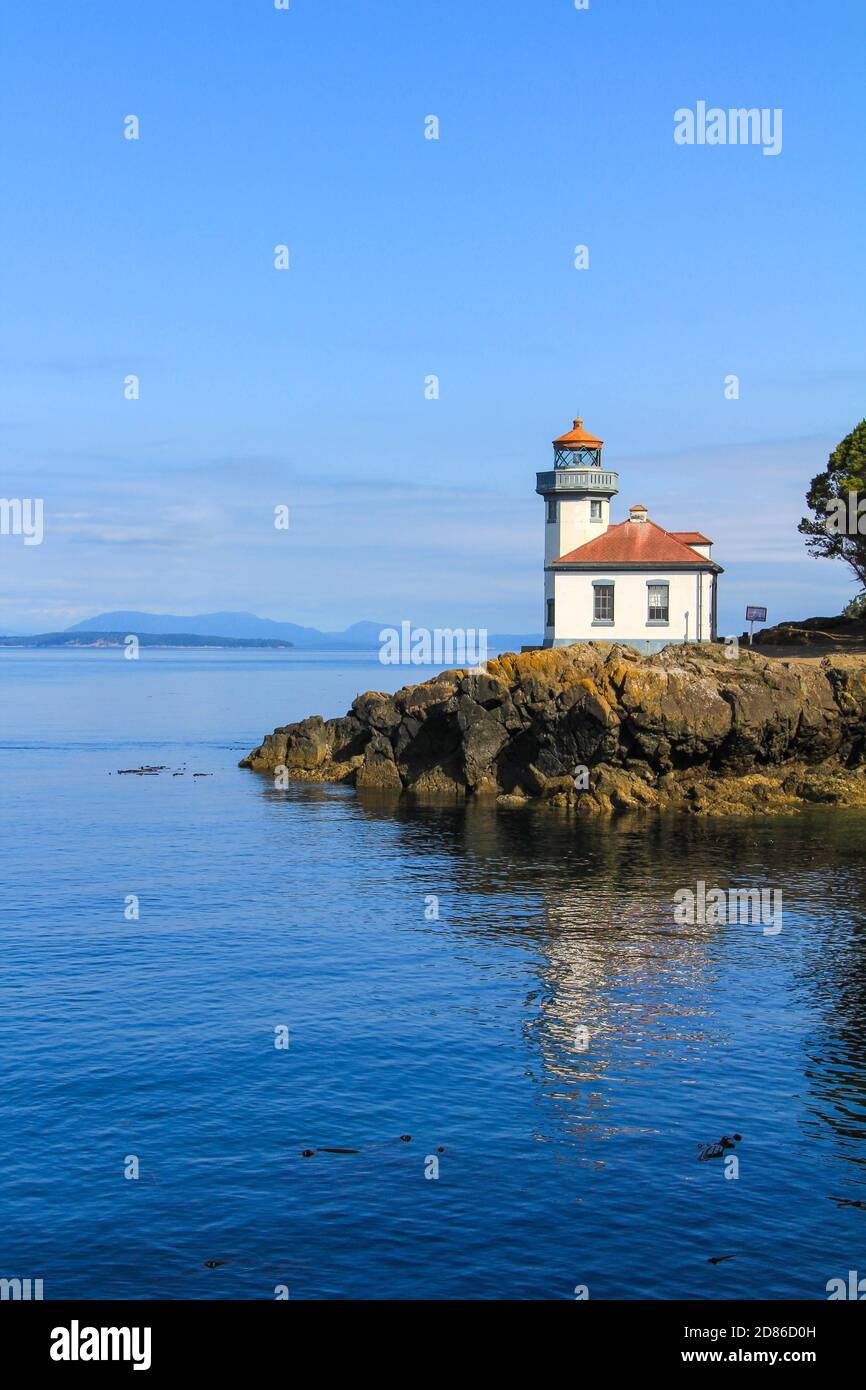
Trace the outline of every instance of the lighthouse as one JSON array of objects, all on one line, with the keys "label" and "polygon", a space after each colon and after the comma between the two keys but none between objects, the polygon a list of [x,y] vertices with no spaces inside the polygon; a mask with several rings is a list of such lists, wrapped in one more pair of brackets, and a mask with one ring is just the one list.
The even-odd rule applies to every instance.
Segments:
[{"label": "lighthouse", "polygon": [[651,520],[642,503],[630,506],[627,521],[611,524],[610,501],[619,491],[619,475],[602,464],[603,441],[585,430],[582,419],[576,418],[572,429],[553,440],[553,469],[537,473],[536,492],[543,498],[545,510],[544,579],[544,647],[566,645],[576,641],[623,641],[649,652],[673,642],[713,641],[716,636],[717,580],[723,569],[711,559],[712,542],[700,531],[668,531]]},{"label": "lighthouse", "polygon": [[602,468],[603,441],[584,430],[582,419],[576,418],[572,429],[553,441],[554,467],[552,471],[538,473],[536,491],[545,499],[545,565],[603,533],[609,525],[610,500],[618,491],[618,474]]},{"label": "lighthouse", "polygon": [[552,470],[537,473],[536,492],[543,496],[545,507],[545,538],[544,555],[545,577],[545,622],[544,645],[553,645],[553,630],[555,626],[555,577],[551,567],[559,558],[605,532],[609,526],[611,498],[618,493],[618,474],[602,468],[603,441],[584,429],[583,419],[574,418],[572,429],[553,440],[554,466]]}]

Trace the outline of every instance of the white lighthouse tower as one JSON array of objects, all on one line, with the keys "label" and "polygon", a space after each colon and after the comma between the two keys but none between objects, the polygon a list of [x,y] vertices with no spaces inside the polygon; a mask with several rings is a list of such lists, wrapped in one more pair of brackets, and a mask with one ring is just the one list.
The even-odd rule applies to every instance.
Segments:
[{"label": "white lighthouse tower", "polygon": [[610,523],[610,499],[618,493],[618,473],[602,469],[603,441],[584,430],[582,418],[575,418],[572,429],[553,441],[554,467],[552,471],[537,473],[536,491],[545,499],[545,638],[550,638],[553,628],[554,576],[549,567],[558,559],[606,532]]}]

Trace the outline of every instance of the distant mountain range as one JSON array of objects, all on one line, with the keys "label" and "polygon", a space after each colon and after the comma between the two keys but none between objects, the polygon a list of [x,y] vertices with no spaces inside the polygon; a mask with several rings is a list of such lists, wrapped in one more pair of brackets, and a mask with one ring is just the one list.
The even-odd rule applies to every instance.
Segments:
[{"label": "distant mountain range", "polygon": [[293,623],[275,621],[244,612],[218,612],[185,617],[169,614],[154,614],[132,610],[103,613],[74,625],[67,630],[70,634],[123,629],[126,633],[171,635],[180,634],[238,639],[262,639],[290,643],[303,648],[343,646],[363,648],[378,645],[379,624],[368,622],[357,623],[342,632],[329,634]]},{"label": "distant mountain range", "polygon": [[[370,650],[379,648],[379,633],[390,624],[365,621],[358,622],[339,632],[324,632],[315,628],[263,618],[244,612],[220,612],[189,616],[120,610],[102,613],[75,624],[62,632],[25,635],[14,633],[0,639],[2,646],[42,646],[119,645],[127,634],[137,635],[147,645],[196,646],[203,645],[232,646],[288,646],[308,650]],[[487,644],[494,650],[515,649],[539,640],[535,635],[490,633]],[[399,629],[399,622],[389,625]]]}]

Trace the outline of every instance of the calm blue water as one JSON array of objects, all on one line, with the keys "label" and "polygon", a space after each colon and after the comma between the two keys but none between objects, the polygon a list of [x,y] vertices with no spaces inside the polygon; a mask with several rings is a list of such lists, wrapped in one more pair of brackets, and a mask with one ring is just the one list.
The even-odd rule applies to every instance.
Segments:
[{"label": "calm blue water", "polygon": [[[0,1276],[44,1278],[46,1298],[271,1298],[282,1283],[294,1298],[569,1298],[584,1283],[593,1298],[825,1297],[826,1280],[866,1266],[866,1212],[832,1199],[866,1200],[866,899],[863,813],[820,811],[765,823],[578,824],[555,812],[393,805],[340,788],[299,785],[285,792],[235,764],[272,726],[313,712],[342,713],[357,691],[415,678],[360,659],[276,653],[121,653],[0,651],[0,827],[2,831],[0,1173]],[[671,895],[694,882],[784,889],[784,930],[774,938],[751,926],[676,927]],[[740,1178],[727,1181],[723,1161],[698,1162],[698,1146],[737,1131]],[[117,777],[117,769],[147,763],[186,768],[185,776]],[[357,1155],[300,1154],[323,1146],[359,1148]],[[140,920],[124,920],[126,895],[139,895]],[[439,1180],[424,1178],[427,1155],[439,1157]],[[289,1050],[273,1046],[278,1026],[289,1027]],[[138,1157],[140,1178],[124,1178],[126,1157]],[[428,895],[439,898],[439,920],[424,917]],[[574,1046],[579,1026],[591,1030],[587,1052]]]}]

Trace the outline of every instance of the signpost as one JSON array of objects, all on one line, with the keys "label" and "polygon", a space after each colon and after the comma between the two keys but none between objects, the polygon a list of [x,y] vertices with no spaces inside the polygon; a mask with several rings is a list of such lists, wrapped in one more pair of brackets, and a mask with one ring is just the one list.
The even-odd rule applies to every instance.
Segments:
[{"label": "signpost", "polygon": [[755,620],[762,623],[767,621],[767,608],[758,606],[747,606],[745,615],[747,620],[750,624],[749,635],[749,644],[752,645],[753,637],[753,629]]}]

